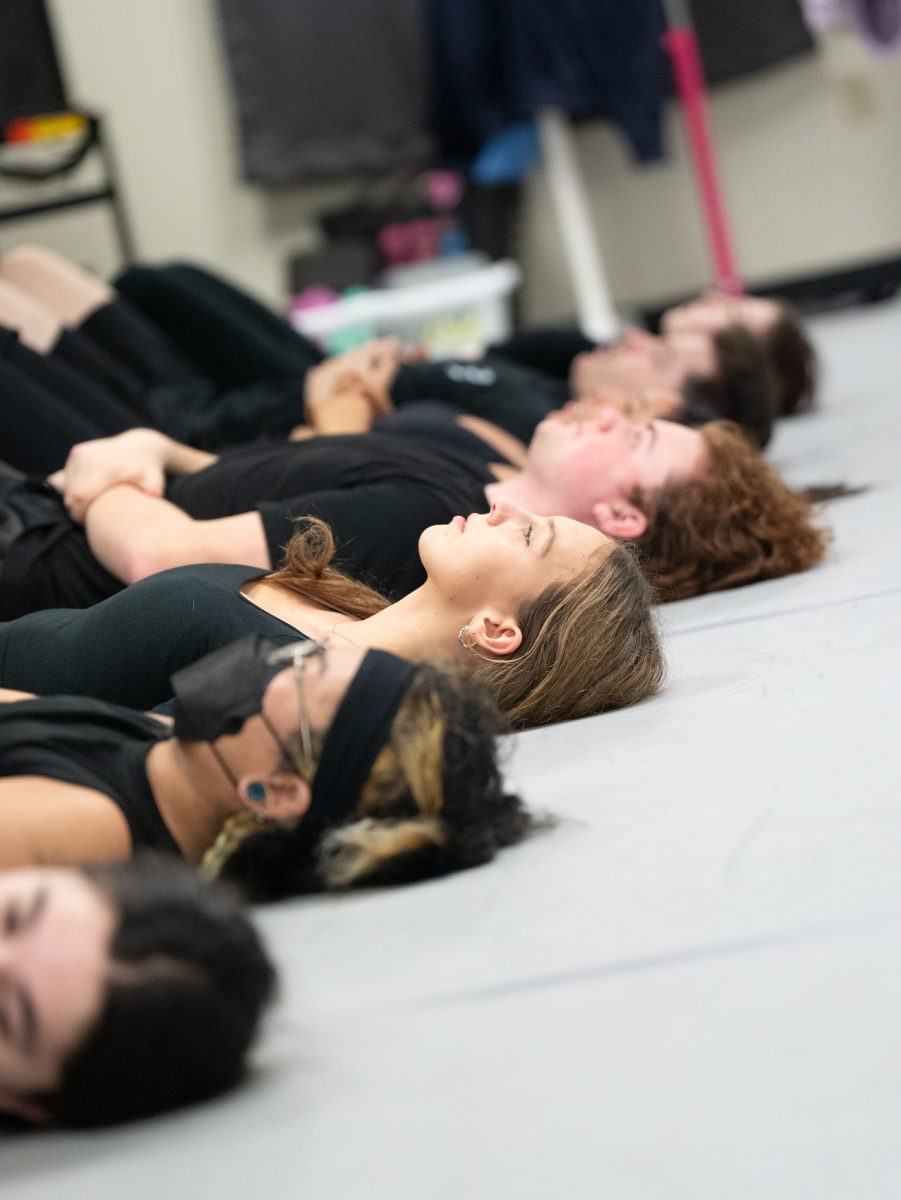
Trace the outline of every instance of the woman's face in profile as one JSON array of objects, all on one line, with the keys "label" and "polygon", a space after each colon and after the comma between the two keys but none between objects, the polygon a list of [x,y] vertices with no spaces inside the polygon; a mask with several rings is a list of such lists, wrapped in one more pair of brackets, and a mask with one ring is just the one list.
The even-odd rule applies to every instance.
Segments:
[{"label": "woman's face in profile", "polygon": [[109,972],[109,947],[117,919],[102,893],[76,869],[39,868],[0,872],[0,1110],[33,1121],[40,1121],[44,1113],[28,1098],[59,1086],[64,1064],[84,1040],[100,1015]]}]

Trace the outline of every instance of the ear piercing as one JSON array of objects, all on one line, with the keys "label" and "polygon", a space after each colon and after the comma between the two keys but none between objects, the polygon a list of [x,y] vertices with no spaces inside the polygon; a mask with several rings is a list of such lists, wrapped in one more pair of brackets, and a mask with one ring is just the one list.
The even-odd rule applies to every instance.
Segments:
[{"label": "ear piercing", "polygon": [[467,649],[473,649],[473,643],[467,642],[466,635],[469,631],[470,627],[467,625],[463,625],[460,629],[458,636],[458,640],[461,646]]},{"label": "ear piercing", "polygon": [[246,792],[247,798],[251,803],[258,804],[264,803],[266,799],[266,791],[265,786],[262,782],[254,781],[247,785]]}]

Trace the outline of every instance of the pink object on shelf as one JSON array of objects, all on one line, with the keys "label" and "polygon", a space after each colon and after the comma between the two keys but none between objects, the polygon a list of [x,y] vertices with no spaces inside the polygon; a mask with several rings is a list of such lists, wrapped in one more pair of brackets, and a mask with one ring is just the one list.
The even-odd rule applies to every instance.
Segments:
[{"label": "pink object on shelf", "polygon": [[684,110],[699,191],[702,199],[718,288],[729,295],[741,295],[743,288],[733,253],[718,177],[706,106],[704,77],[694,31],[689,25],[670,28],[664,35],[666,47],[671,58],[679,96]]},{"label": "pink object on shelf", "polygon": [[330,288],[322,285],[312,285],[293,297],[290,306],[290,312],[300,312],[329,305],[335,302],[339,297],[337,292]]}]

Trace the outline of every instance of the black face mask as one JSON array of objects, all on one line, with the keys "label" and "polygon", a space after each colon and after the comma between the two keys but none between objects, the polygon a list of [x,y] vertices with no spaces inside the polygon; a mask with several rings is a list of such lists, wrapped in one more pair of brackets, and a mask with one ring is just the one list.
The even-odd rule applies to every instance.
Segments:
[{"label": "black face mask", "polygon": [[270,681],[290,664],[283,659],[274,663],[266,661],[278,647],[257,633],[219,649],[175,673],[170,680],[175,698],[173,735],[180,740],[214,742],[221,736],[237,734],[248,718],[261,712],[263,696]]}]

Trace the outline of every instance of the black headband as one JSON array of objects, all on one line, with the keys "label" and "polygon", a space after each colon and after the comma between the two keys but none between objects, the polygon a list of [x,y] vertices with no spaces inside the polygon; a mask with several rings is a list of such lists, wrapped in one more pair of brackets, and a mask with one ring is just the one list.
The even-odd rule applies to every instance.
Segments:
[{"label": "black headband", "polygon": [[310,808],[302,826],[316,825],[318,831],[340,823],[354,809],[374,763],[385,743],[391,726],[410,684],[416,665],[381,650],[368,650],[339,706],[326,736],[313,782]]}]

